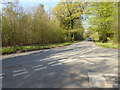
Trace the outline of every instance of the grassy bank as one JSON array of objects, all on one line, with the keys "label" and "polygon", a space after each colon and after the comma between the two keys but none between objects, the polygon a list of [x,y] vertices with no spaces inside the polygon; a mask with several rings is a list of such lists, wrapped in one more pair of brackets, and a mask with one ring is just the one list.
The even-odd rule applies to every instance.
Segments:
[{"label": "grassy bank", "polygon": [[116,43],[108,43],[110,42],[107,43],[95,42],[98,46],[103,46],[101,47],[109,48],[118,49],[118,44]]},{"label": "grassy bank", "polygon": [[23,52],[36,50],[47,49],[58,47],[63,46],[69,45],[74,43],[81,42],[79,41],[74,41],[72,42],[59,43],[53,44],[41,45],[37,45],[23,46],[18,46],[6,47],[2,47],[4,48],[0,49],[0,53],[1,51],[3,55],[5,54],[18,53]]}]

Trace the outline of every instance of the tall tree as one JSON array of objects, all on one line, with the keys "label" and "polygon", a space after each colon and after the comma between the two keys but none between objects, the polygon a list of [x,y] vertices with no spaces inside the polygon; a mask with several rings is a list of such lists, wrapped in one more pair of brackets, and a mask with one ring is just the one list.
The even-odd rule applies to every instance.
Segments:
[{"label": "tall tree", "polygon": [[5,2],[3,9],[2,16],[2,42],[3,46],[13,46],[20,45],[37,44],[55,43],[66,41],[65,40],[65,36],[62,29],[54,22],[49,17],[48,13],[45,12],[44,7],[44,6],[40,4],[40,5],[36,7],[31,9],[29,12],[25,12],[23,8],[20,6],[18,1],[14,2]]},{"label": "tall tree", "polygon": [[81,19],[81,15],[83,12],[83,7],[84,9],[83,4],[82,2],[71,2],[67,1],[65,2],[59,2],[57,6],[53,9],[53,13],[60,21],[60,26],[62,26],[64,30],[65,29],[73,29],[75,20],[77,19]]},{"label": "tall tree", "polygon": [[88,6],[87,12],[89,13],[86,13],[92,16],[89,18],[90,24],[95,26],[97,27],[96,31],[98,32],[99,36],[99,40],[103,42],[107,42],[109,38],[110,39],[113,39],[116,29],[115,30],[116,26],[116,25],[113,26],[114,23],[117,22],[117,18],[116,14],[117,16],[117,10],[118,12],[117,8],[117,4],[116,2],[112,3],[114,2],[92,2],[94,3],[89,3]]},{"label": "tall tree", "polygon": [[[83,31],[82,21],[81,23],[82,19],[81,21],[82,18],[81,17],[82,13],[83,15],[84,3],[80,2],[75,2],[67,1],[65,2],[59,2],[55,8],[53,8],[53,15],[57,16],[56,17],[60,22],[60,27],[61,27],[65,30],[67,30],[67,37],[72,39],[73,37],[73,40],[76,36],[74,35],[78,35],[75,33],[80,33],[79,31],[75,31],[78,30],[82,30],[77,28],[82,28]],[[71,30],[73,30],[73,31],[71,33]],[[77,29],[75,30],[74,30],[72,29]],[[79,35],[78,37],[80,37]]]}]

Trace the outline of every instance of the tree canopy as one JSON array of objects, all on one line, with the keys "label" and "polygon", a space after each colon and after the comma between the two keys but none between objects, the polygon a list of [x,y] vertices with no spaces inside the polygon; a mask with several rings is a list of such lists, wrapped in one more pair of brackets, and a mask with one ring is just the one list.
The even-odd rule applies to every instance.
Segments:
[{"label": "tree canopy", "polygon": [[[37,6],[32,8],[29,12],[25,12],[24,8],[20,6],[19,1],[14,1],[16,2],[5,2],[2,9],[2,13],[0,14],[2,17],[2,42],[3,46],[12,46],[21,45],[40,44],[56,43],[74,40],[82,40],[88,37],[92,37],[97,38],[94,36],[97,36],[101,42],[105,42],[110,41],[117,42],[118,40],[118,3],[116,2],[78,2],[68,1],[62,2],[60,1],[52,10],[47,13],[44,8],[44,5],[41,4]],[[89,27],[87,28],[87,32],[85,32],[85,29],[83,23],[87,18],[89,22]]]},{"label": "tree canopy", "polygon": [[118,20],[117,22],[118,18],[117,16],[118,10],[117,4],[116,2],[112,3],[114,2],[92,2],[94,3],[89,3],[87,8],[86,10],[86,14],[92,16],[90,17],[89,18],[89,23],[93,26],[95,27],[95,31],[93,32],[98,32],[99,38],[99,40],[103,42],[107,42],[109,38],[110,39],[112,40],[114,39],[115,41],[116,37],[117,33],[116,33],[118,29],[117,30],[118,23],[117,25]]}]

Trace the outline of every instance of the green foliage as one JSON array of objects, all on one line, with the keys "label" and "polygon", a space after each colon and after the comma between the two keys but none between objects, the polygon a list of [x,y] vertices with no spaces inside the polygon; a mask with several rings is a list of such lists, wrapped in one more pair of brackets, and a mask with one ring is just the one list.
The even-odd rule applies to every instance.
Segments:
[{"label": "green foliage", "polygon": [[76,41],[72,42],[69,42],[61,43],[49,44],[37,45],[23,46],[18,46],[6,47],[2,47],[4,48],[0,49],[0,52],[2,52],[2,54],[8,54],[12,53],[23,52],[35,50],[46,49],[57,47],[68,45],[78,42]]},{"label": "green foliage", "polygon": [[[56,20],[57,18],[60,22],[60,27],[62,27],[65,31],[68,39],[71,40],[76,40],[80,39],[79,40],[83,39],[82,35],[80,35],[84,33],[80,32],[84,30],[84,29],[82,25],[81,19],[81,15],[83,14],[84,3],[80,2],[71,2],[68,1],[64,2],[59,2],[55,8],[53,8],[52,12],[54,16],[55,14]],[[76,32],[71,32],[71,31],[75,31]],[[79,29],[83,28],[82,29],[82,30]]]},{"label": "green foliage", "polygon": [[96,42],[96,44],[103,47],[108,48],[118,49],[118,44],[116,43],[104,43]]},{"label": "green foliage", "polygon": [[118,20],[117,22],[118,18],[117,17],[118,13],[117,15],[118,12],[117,7],[117,3],[115,2],[94,2],[92,3],[88,3],[88,6],[86,10],[86,13],[89,17],[90,15],[89,20],[91,22],[89,22],[92,26],[92,27],[96,26],[95,27],[92,32],[98,32],[99,38],[99,40],[103,42],[107,42],[108,40],[109,37],[111,40],[115,39],[113,40],[117,41],[117,36],[116,38],[117,34],[117,30],[118,31],[117,27],[118,23],[117,24]]},{"label": "green foliage", "polygon": [[[57,6],[52,10],[53,14],[55,15],[57,19],[59,19],[60,22],[60,26],[64,29],[73,29],[74,28],[74,24],[76,19],[80,19],[81,15],[83,12],[83,3],[81,2],[71,2],[67,1],[65,2],[59,2]],[[81,25],[81,22],[80,23]]]},{"label": "green foliage", "polygon": [[62,29],[58,26],[56,22],[52,21],[49,17],[49,15],[45,12],[44,7],[44,6],[40,4],[40,5],[34,8],[33,9],[33,10],[29,12],[25,12],[23,8],[20,5],[19,7],[19,2],[6,2],[5,6],[3,8],[2,13],[3,11],[2,18],[2,42],[3,46],[12,46],[21,45],[38,44],[46,44],[53,43],[64,42],[65,40],[65,36]]}]

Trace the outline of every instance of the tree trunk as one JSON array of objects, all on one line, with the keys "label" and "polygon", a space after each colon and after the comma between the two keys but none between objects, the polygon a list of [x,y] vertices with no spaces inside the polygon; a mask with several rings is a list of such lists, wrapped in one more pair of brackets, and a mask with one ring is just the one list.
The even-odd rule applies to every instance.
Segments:
[{"label": "tree trunk", "polygon": [[71,23],[71,29],[73,29],[74,24],[74,20],[72,18]]}]

